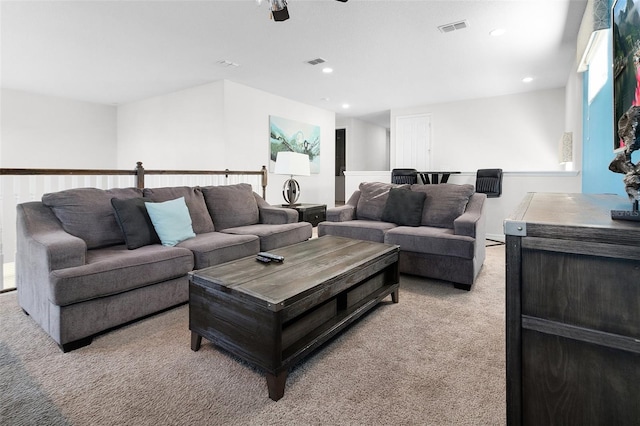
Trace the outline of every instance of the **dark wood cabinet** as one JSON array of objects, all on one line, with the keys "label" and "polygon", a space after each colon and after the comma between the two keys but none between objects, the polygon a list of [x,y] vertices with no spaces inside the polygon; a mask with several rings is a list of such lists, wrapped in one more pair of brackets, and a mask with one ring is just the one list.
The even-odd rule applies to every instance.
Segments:
[{"label": "dark wood cabinet", "polygon": [[530,193],[504,224],[506,239],[506,349],[507,421],[508,425],[623,425],[640,424],[640,222],[611,220],[610,210],[628,210],[632,205],[626,198],[614,195]]}]

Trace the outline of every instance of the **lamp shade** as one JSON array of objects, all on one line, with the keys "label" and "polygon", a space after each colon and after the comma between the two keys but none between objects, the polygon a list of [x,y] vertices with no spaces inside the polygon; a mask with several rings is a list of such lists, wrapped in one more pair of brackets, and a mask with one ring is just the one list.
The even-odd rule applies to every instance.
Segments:
[{"label": "lamp shade", "polygon": [[274,174],[288,175],[309,176],[310,174],[310,170],[309,155],[287,151],[282,151],[277,153],[275,168]]}]

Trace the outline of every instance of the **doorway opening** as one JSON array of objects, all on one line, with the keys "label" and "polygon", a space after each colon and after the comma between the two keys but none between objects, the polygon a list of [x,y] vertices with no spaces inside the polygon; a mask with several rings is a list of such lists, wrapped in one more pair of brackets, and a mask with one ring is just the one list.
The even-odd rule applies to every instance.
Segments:
[{"label": "doorway opening", "polygon": [[344,205],[345,201],[345,179],[344,172],[346,169],[346,129],[336,129],[335,134],[335,206]]}]

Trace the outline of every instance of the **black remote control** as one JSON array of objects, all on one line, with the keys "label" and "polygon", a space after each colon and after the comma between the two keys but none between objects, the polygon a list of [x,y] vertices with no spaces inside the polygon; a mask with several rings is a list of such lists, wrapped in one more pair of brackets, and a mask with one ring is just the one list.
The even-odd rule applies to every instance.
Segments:
[{"label": "black remote control", "polygon": [[257,256],[267,258],[269,259],[278,262],[283,262],[285,257],[278,255],[267,252],[261,252],[257,254],[259,255]]},{"label": "black remote control", "polygon": [[257,260],[264,263],[270,263],[271,261],[271,259],[258,255],[256,258],[256,260]]},{"label": "black remote control", "polygon": [[640,212],[638,211],[616,210],[611,210],[611,218],[614,220],[640,221]]}]

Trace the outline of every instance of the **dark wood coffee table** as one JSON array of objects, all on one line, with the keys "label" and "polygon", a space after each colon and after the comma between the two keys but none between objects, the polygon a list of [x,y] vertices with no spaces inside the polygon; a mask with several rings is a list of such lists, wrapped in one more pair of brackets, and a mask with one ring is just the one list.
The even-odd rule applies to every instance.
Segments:
[{"label": "dark wood coffee table", "polygon": [[263,264],[252,256],[190,273],[189,300],[189,325],[191,332],[191,347],[195,352],[200,348],[202,337],[265,371],[270,398],[276,401],[283,396],[288,370],[291,366],[371,309],[390,294],[395,304],[399,300],[398,246],[350,239],[334,236],[325,236],[272,251],[285,257],[285,262]]}]

